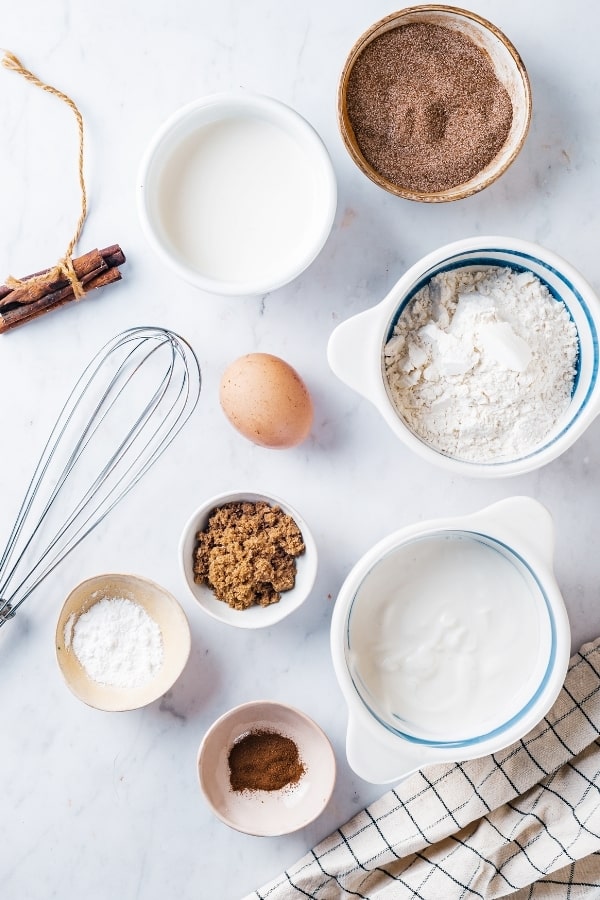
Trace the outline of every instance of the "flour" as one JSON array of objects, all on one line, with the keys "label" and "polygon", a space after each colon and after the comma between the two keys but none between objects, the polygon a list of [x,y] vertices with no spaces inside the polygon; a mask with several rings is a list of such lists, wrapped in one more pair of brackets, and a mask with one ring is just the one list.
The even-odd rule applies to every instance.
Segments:
[{"label": "flour", "polygon": [[160,628],[141,606],[125,598],[102,598],[76,620],[72,615],[65,625],[65,645],[72,648],[77,658],[90,678],[102,684],[126,688],[139,687],[154,678],[163,664],[163,646]]},{"label": "flour", "polygon": [[543,442],[569,404],[576,370],[578,350],[577,331],[563,302],[555,300],[535,274],[502,267],[492,267],[481,270],[462,268],[438,274],[416,294],[401,315],[392,336],[385,347],[385,370],[393,402],[406,423],[419,437],[443,453],[477,463],[518,458]]}]

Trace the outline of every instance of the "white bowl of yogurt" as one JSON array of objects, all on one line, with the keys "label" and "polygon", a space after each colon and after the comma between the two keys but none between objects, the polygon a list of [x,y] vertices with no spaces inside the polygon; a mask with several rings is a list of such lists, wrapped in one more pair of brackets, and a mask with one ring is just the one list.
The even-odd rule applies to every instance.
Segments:
[{"label": "white bowl of yogurt", "polygon": [[149,243],[161,259],[182,278],[206,292],[232,296],[259,295],[283,286],[303,272],[320,252],[331,230],[335,214],[337,193],[335,177],[329,155],[319,135],[299,113],[273,98],[246,91],[213,94],[191,102],[171,115],[151,140],[140,164],[137,198],[141,224]]},{"label": "white bowl of yogurt", "polygon": [[369,400],[404,444],[425,459],[455,474],[491,478],[518,475],[548,464],[573,445],[600,412],[600,301],[591,286],[569,263],[549,249],[506,235],[465,238],[435,250],[411,266],[379,303],[339,324],[329,338],[328,359],[332,370],[342,381]]},{"label": "white bowl of yogurt", "polygon": [[359,560],[347,577],[337,598],[331,625],[331,648],[335,672],[349,711],[347,754],[350,766],[362,778],[373,783],[393,783],[428,764],[465,760],[494,753],[520,739],[542,719],[557,698],[566,674],[570,652],[570,630],[566,609],[552,569],[554,534],[550,514],[540,503],[525,496],[506,499],[471,515],[429,521],[401,529],[378,543]]}]

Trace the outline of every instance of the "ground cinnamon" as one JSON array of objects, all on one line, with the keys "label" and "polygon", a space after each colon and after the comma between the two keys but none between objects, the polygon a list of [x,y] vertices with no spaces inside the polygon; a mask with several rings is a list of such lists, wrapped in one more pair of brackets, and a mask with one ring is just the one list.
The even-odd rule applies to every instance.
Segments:
[{"label": "ground cinnamon", "polygon": [[464,183],[486,167],[501,149],[510,131],[513,113],[511,98],[496,75],[489,56],[469,38],[457,30],[428,23],[414,23],[391,29],[378,36],[361,51],[349,75],[346,100],[348,116],[357,142],[366,161],[393,184],[417,192],[440,192]]},{"label": "ground cinnamon", "polygon": [[298,782],[304,773],[304,766],[300,758],[298,748],[293,740],[278,733],[266,730],[256,730],[245,735],[232,746],[228,757],[231,787],[235,792],[248,791],[275,791]]}]

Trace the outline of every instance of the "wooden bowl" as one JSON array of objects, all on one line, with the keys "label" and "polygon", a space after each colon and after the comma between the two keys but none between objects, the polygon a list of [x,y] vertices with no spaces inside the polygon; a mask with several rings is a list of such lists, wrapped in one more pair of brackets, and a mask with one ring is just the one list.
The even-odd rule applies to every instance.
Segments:
[{"label": "wooden bowl", "polygon": [[[385,190],[406,199],[425,202],[443,202],[465,198],[487,187],[505,171],[517,156],[525,140],[530,122],[532,105],[530,83],[525,67],[516,49],[502,32],[491,23],[472,12],[449,6],[433,4],[407,8],[391,14],[377,22],[362,35],[351,49],[342,72],[338,89],[338,124],[345,145],[351,157],[364,174]],[[350,74],[359,56],[368,45],[383,33],[408,24],[432,24],[456,30],[486,52],[490,59],[496,75],[510,96],[513,108],[513,119],[509,133],[502,148],[488,164],[466,182],[438,192],[420,192],[390,181],[367,162],[358,144],[347,110],[347,93]]]},{"label": "wooden bowl", "polygon": [[[183,670],[189,655],[191,644],[190,631],[185,613],[175,598],[163,588],[149,580],[128,574],[107,574],[93,577],[77,585],[68,596],[59,615],[55,637],[57,660],[68,687],[79,699],[90,706],[107,711],[121,711],[139,708],[153,702],[170,689]],[[70,644],[75,620],[103,598],[125,598],[141,606],[160,628],[163,647],[163,660],[161,668],[153,679],[137,687],[117,687],[100,683],[91,678],[79,661]]]}]

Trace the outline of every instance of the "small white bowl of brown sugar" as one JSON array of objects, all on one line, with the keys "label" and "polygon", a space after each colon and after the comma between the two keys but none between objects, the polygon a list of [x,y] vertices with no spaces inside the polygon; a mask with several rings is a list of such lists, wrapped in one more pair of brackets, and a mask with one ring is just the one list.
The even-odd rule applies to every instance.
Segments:
[{"label": "small white bowl of brown sugar", "polygon": [[428,202],[450,201],[467,197],[487,187],[501,175],[515,159],[525,141],[531,117],[531,92],[527,71],[515,47],[496,26],[472,12],[450,6],[424,5],[402,9],[373,24],[354,44],[343,68],[338,91],[338,124],[346,147],[357,166],[380,187],[406,199]]},{"label": "small white bowl of brown sugar", "polygon": [[307,523],[298,512],[282,500],[271,495],[242,491],[233,491],[211,497],[195,510],[184,527],[179,546],[180,565],[188,588],[202,609],[209,615],[228,624],[246,628],[259,628],[273,625],[297,609],[308,597],[313,587],[317,570],[317,549]]}]

